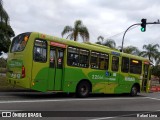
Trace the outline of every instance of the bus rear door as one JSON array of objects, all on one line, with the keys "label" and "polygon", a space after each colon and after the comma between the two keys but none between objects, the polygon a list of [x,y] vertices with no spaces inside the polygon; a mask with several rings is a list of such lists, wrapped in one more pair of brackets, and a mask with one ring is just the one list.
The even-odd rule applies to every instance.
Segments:
[{"label": "bus rear door", "polygon": [[50,57],[48,77],[48,90],[50,91],[54,90],[56,91],[60,91],[62,90],[62,86],[63,72],[64,69],[63,68],[64,64],[63,66],[64,62],[64,51],[65,49],[61,47],[50,46]]}]

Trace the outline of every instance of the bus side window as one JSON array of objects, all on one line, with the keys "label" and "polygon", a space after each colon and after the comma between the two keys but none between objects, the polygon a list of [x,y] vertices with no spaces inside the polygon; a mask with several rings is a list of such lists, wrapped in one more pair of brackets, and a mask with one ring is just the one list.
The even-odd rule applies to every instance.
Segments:
[{"label": "bus side window", "polygon": [[130,73],[137,74],[141,74],[142,72],[142,61],[133,59],[130,59]]},{"label": "bus side window", "polygon": [[79,49],[74,47],[68,47],[68,53],[67,60],[67,64],[70,66],[79,66]]},{"label": "bus side window", "polygon": [[125,57],[122,57],[122,62],[121,66],[122,64],[121,71],[127,73],[129,72],[129,58]]},{"label": "bus side window", "polygon": [[119,67],[119,57],[113,56],[112,59],[112,71],[118,71]]},{"label": "bus side window", "polygon": [[88,58],[89,54],[89,51],[84,49],[80,49],[79,63],[79,66],[82,67],[86,68],[89,67],[89,56]]},{"label": "bus side window", "polygon": [[108,54],[103,54],[102,52],[99,59],[99,68],[103,70],[108,70],[109,58]]},{"label": "bus side window", "polygon": [[43,40],[35,40],[34,49],[34,55],[33,53],[34,56],[33,57],[34,61],[39,62],[46,62],[47,60],[47,42]]},{"label": "bus side window", "polygon": [[99,57],[99,53],[95,52],[91,52],[91,62],[90,60],[91,68],[94,69],[99,69],[99,62],[98,64],[99,60],[98,61]]}]

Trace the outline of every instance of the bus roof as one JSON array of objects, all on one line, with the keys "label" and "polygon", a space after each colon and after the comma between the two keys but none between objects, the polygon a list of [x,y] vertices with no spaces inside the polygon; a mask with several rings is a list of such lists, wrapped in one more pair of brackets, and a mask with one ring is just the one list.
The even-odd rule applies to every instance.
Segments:
[{"label": "bus roof", "polygon": [[138,56],[125,53],[123,53],[119,51],[116,49],[115,49],[105,46],[97,44],[95,44],[88,42],[84,42],[82,43],[71,40],[69,40],[62,38],[57,37],[45,34],[37,32],[32,32],[31,35],[36,36],[37,36],[38,34],[39,38],[44,39],[51,41],[57,42],[60,43],[67,45],[73,46],[81,48],[88,49],[99,52],[114,54],[120,56],[122,56],[136,59],[144,61],[148,61],[148,62],[150,61],[146,58],[145,58]]}]

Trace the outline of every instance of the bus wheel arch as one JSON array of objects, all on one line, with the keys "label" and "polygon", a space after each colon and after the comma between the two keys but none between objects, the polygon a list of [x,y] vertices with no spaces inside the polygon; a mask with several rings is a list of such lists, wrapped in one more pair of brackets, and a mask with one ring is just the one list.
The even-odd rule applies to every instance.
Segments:
[{"label": "bus wheel arch", "polygon": [[92,85],[90,81],[86,79],[83,79],[79,81],[76,87],[76,96],[78,97],[85,98],[83,97],[88,97],[90,92],[92,92]]},{"label": "bus wheel arch", "polygon": [[132,85],[130,95],[133,96],[137,96],[137,93],[140,92],[140,85],[137,83],[136,83]]}]

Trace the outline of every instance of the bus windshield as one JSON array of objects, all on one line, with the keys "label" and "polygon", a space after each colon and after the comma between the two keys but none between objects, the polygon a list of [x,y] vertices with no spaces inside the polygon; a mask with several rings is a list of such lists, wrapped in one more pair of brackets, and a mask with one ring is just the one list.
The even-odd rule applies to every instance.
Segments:
[{"label": "bus windshield", "polygon": [[12,42],[11,48],[11,52],[19,52],[24,50],[26,45],[29,38],[30,33],[24,33],[22,34],[21,34],[15,37]]}]

